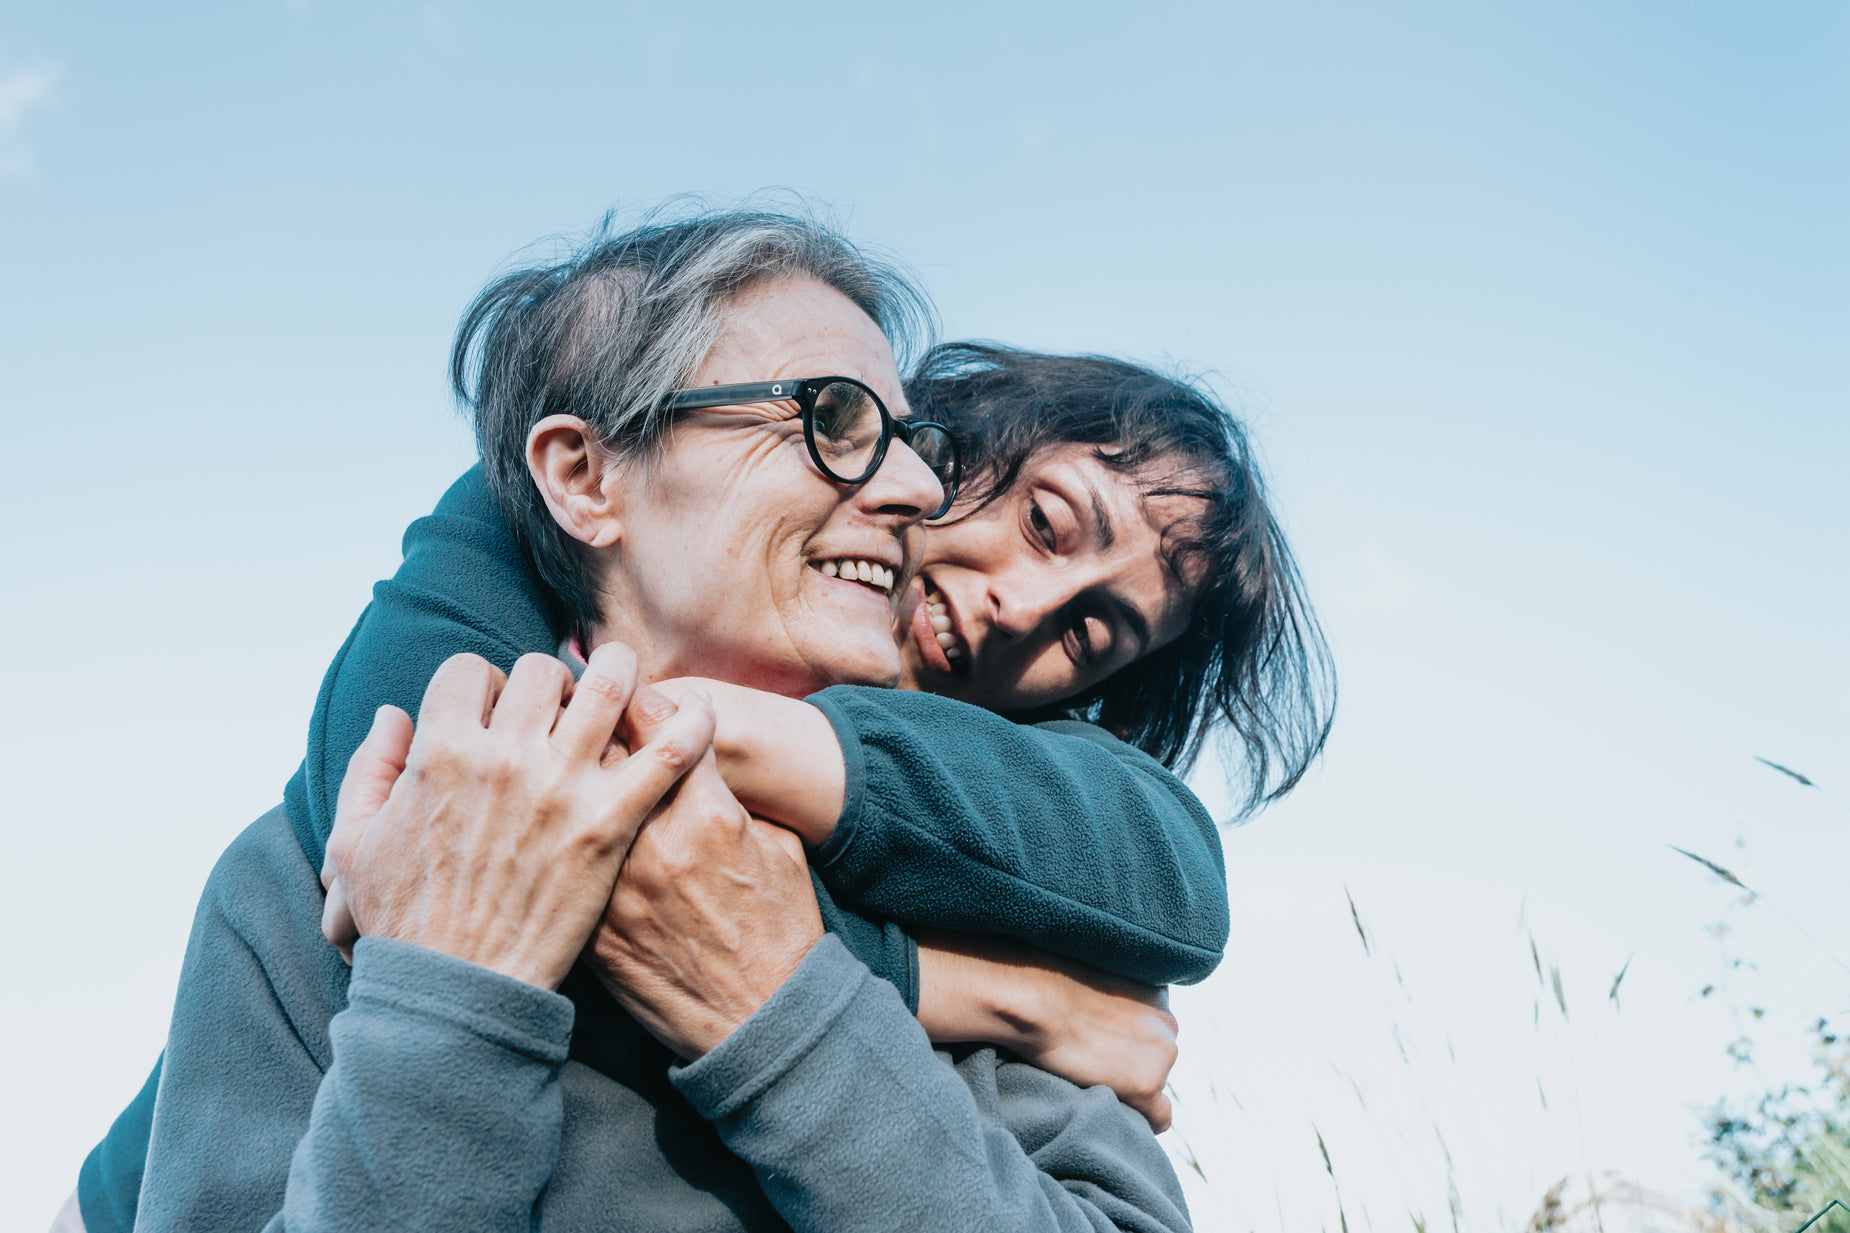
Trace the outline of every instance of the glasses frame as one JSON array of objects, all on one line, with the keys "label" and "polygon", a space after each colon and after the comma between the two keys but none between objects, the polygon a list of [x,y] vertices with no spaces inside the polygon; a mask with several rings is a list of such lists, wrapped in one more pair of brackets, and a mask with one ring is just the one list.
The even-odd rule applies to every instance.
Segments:
[{"label": "glasses frame", "polygon": [[[795,401],[800,409],[805,442],[812,459],[823,474],[835,482],[850,486],[864,483],[877,473],[895,436],[911,449],[913,436],[922,428],[933,428],[944,434],[951,451],[951,478],[942,482],[945,496],[939,509],[927,515],[927,520],[940,518],[950,509],[962,480],[961,447],[955,434],[946,425],[932,421],[901,419],[893,416],[877,393],[863,381],[838,375],[800,379],[712,386],[673,391],[666,406],[672,411],[718,408],[771,401]],[[864,391],[880,412],[881,430],[866,469],[857,476],[841,475],[826,461],[815,439],[815,405],[821,390],[834,383],[847,383]]]}]

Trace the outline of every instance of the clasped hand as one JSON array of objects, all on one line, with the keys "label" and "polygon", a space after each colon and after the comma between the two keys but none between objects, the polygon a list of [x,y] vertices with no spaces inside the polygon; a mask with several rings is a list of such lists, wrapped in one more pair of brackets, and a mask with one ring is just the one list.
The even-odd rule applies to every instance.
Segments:
[{"label": "clasped hand", "polygon": [[[678,682],[679,701],[637,679],[636,659],[625,647],[599,647],[579,683],[548,656],[525,656],[508,677],[477,656],[456,656],[440,669],[425,696],[416,733],[402,710],[382,708],[344,778],[322,881],[328,890],[323,932],[346,954],[361,934],[415,942],[546,988],[556,988],[581,954],[609,991],[651,1032],[685,1059],[701,1056],[752,1014],[791,975],[823,931],[801,844],[792,831],[751,816],[724,781],[715,758],[713,705],[699,682]],[[1007,1045],[1042,1066],[1082,1084],[1104,1083],[1162,1129],[1170,1114],[1163,1083],[1175,1058],[1175,1024],[1157,993],[999,942],[945,936],[921,945],[921,1019],[937,1041],[982,1040]]]},{"label": "clasped hand", "polygon": [[677,703],[638,682],[635,655],[616,643],[598,648],[576,685],[563,665],[545,656],[527,655],[506,676],[478,656],[455,656],[440,668],[424,698],[416,731],[402,710],[382,708],[344,778],[322,881],[329,890],[323,932],[347,954],[358,936],[386,937],[422,945],[542,987],[556,988],[589,943],[593,970],[641,1021],[684,1057],[697,1057],[738,1025],[782,983],[821,933],[820,919],[795,837],[745,814],[720,779],[710,752],[715,720],[708,699],[693,693]]}]

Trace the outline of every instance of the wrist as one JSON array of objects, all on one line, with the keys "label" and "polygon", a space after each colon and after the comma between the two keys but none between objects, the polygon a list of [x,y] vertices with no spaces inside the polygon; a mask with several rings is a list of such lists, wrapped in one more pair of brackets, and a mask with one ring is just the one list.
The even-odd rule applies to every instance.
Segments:
[{"label": "wrist", "polygon": [[809,849],[819,847],[830,838],[841,815],[845,793],[845,763],[833,728],[819,709],[799,700],[754,694],[721,727],[722,738],[715,741],[723,774],[741,804],[751,813],[778,823],[795,832]]},{"label": "wrist", "polygon": [[712,697],[717,721],[712,747],[722,776],[737,801],[751,813],[792,830],[812,849],[829,840],[843,811],[846,792],[846,762],[833,726],[821,711],[806,702],[720,681],[687,677],[658,682],[656,687],[675,699],[698,687]]},{"label": "wrist", "polygon": [[684,1014],[676,1016],[673,1027],[676,1040],[669,1042],[678,1055],[689,1061],[697,1060],[721,1044],[753,1020],[796,973],[823,933],[819,927],[813,935],[806,936],[771,963],[755,970],[750,981],[728,991],[730,995],[708,1001],[694,1000],[687,1004]]},{"label": "wrist", "polygon": [[935,1043],[980,1041],[1001,1046],[1030,1058],[1045,1050],[1061,1013],[1049,973],[996,941],[968,935],[935,934],[920,938],[918,954],[920,990],[918,1020]]}]

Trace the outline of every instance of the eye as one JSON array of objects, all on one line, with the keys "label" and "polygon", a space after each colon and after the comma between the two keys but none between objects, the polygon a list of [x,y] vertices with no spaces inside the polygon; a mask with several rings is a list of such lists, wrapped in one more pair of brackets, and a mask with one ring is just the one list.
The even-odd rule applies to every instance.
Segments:
[{"label": "eye", "polygon": [[814,395],[813,420],[819,448],[832,456],[846,456],[869,447],[879,437],[880,419],[878,408],[866,390],[846,382],[831,382]]},{"label": "eye", "polygon": [[1068,633],[1069,655],[1081,666],[1092,666],[1109,651],[1110,644],[1110,625],[1097,614],[1076,607],[1068,616]]},{"label": "eye", "polygon": [[1057,551],[1057,537],[1050,521],[1040,504],[1030,499],[1028,503],[1028,519],[1033,536],[1050,552]]}]

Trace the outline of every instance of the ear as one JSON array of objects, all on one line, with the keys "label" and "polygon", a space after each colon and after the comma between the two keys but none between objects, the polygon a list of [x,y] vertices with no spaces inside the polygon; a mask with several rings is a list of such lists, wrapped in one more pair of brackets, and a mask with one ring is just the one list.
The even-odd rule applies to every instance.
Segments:
[{"label": "ear", "polygon": [[592,548],[608,548],[621,538],[620,486],[613,457],[592,440],[582,419],[568,415],[551,415],[536,423],[528,434],[526,450],[529,470],[554,519],[569,534]]}]

